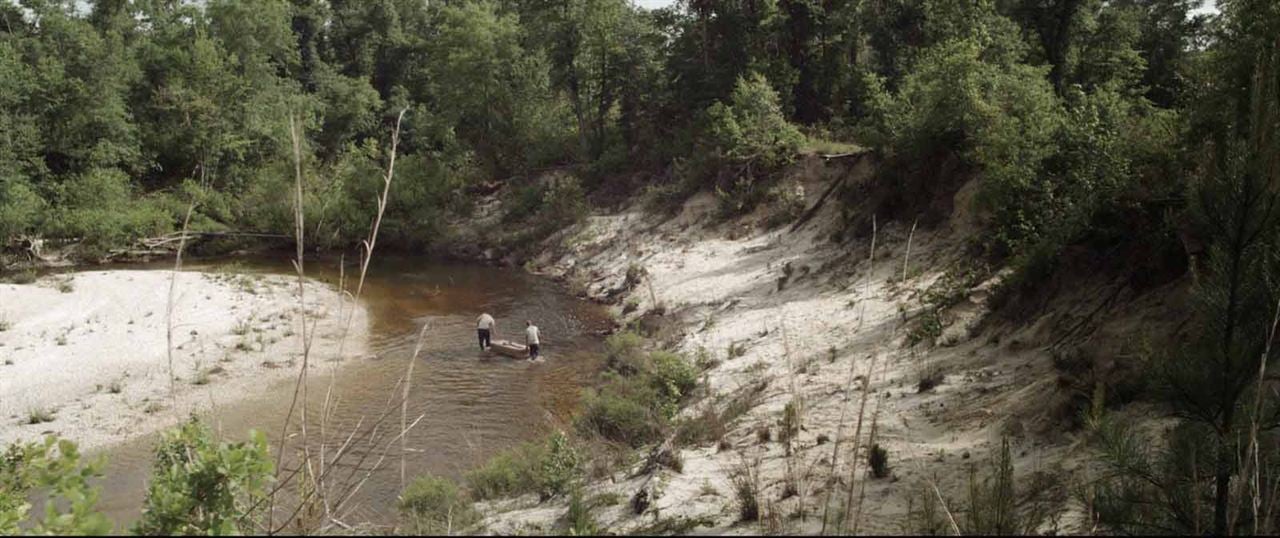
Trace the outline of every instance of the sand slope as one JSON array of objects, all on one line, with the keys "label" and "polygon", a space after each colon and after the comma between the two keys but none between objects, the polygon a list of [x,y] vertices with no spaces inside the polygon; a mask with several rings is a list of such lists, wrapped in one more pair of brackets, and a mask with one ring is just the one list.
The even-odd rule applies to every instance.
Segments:
[{"label": "sand slope", "polygon": [[[295,277],[194,272],[178,272],[173,305],[172,340],[172,386],[169,381],[168,309],[171,271],[118,270],[85,272],[44,278],[30,285],[0,284],[0,361],[0,444],[58,434],[92,448],[168,427],[191,413],[238,400],[284,377],[296,376],[301,351],[298,285]],[[326,285],[309,280],[305,288],[308,318],[320,318],[312,354],[312,368],[319,368],[335,359],[340,331],[338,293]],[[365,353],[368,321],[363,308],[356,308],[344,352],[352,357]],[[31,425],[31,414],[51,413],[53,421]]]},{"label": "sand slope", "polygon": [[[691,357],[703,354],[719,362],[704,373],[709,394],[684,410],[682,417],[692,418],[708,405],[722,410],[729,399],[763,383],[765,387],[751,409],[730,423],[724,443],[682,448],[683,469],[631,477],[631,469],[586,486],[587,497],[610,493],[624,502],[594,511],[600,526],[618,534],[641,531],[658,522],[700,521],[682,532],[724,534],[815,533],[822,529],[822,507],[833,489],[832,515],[844,511],[843,495],[852,488],[861,510],[859,534],[909,533],[908,502],[933,481],[951,500],[964,500],[970,465],[989,470],[988,458],[1008,436],[1019,477],[1042,472],[1056,488],[1048,494],[1057,509],[1069,509],[1068,494],[1083,452],[1079,438],[1061,425],[1063,396],[1046,342],[1056,329],[1096,309],[1098,294],[1092,284],[1070,294],[1041,319],[983,326],[989,293],[1000,277],[964,286],[961,301],[941,313],[942,332],[937,345],[909,346],[907,335],[919,322],[925,290],[970,258],[964,249],[973,225],[961,212],[939,227],[914,232],[905,282],[902,276],[910,223],[879,223],[874,262],[869,261],[871,233],[838,246],[827,238],[841,227],[838,203],[828,204],[813,221],[797,230],[756,228],[769,209],[731,224],[714,224],[715,199],[705,193],[690,200],[675,219],[646,214],[638,204],[618,214],[596,216],[552,240],[562,246],[530,264],[536,269],[577,282],[590,296],[621,297],[616,313],[628,302],[636,304],[623,319],[634,320],[660,302],[674,321],[676,345]],[[566,503],[528,497],[489,504],[483,528],[495,533],[538,532],[559,528]],[[740,522],[731,477],[745,464],[758,467],[763,522]],[[865,445],[873,440],[888,450],[892,477],[868,478]],[[802,426],[789,452],[778,434],[785,405],[800,401]],[[806,192],[821,192],[838,170],[802,176]],[[633,264],[645,268],[648,281],[627,292],[623,286],[628,267]],[[654,499],[643,514],[635,515],[627,501],[642,488]],[[922,393],[916,385],[924,373],[937,370],[941,384]],[[1079,531],[1069,514],[1057,520],[1057,532]],[[756,431],[769,427],[773,439],[761,443]],[[848,382],[865,375],[871,379],[864,398],[861,382]],[[855,469],[850,465],[858,438],[862,444]],[[729,357],[729,346],[746,349],[742,356]]]}]

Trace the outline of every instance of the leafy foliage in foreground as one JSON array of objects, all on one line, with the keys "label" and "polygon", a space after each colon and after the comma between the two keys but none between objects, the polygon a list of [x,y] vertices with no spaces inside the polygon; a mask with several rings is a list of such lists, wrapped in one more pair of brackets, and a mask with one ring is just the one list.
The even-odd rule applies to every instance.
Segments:
[{"label": "leafy foliage in foreground", "polygon": [[[91,479],[100,477],[104,462],[101,458],[84,463],[74,442],[49,437],[42,443],[13,443],[0,456],[0,535],[35,534],[62,535],[83,535],[106,534],[112,530],[112,523],[96,510],[96,506],[100,493],[99,489],[88,484]],[[40,493],[46,497],[43,518],[31,519],[29,497]]]},{"label": "leafy foliage in foreground", "polygon": [[273,476],[274,465],[269,457],[265,435],[260,432],[252,432],[250,441],[241,443],[214,442],[207,427],[194,418],[177,428],[165,432],[157,449],[141,519],[133,530],[140,535],[249,534],[255,532],[258,519],[266,508],[265,497]]}]

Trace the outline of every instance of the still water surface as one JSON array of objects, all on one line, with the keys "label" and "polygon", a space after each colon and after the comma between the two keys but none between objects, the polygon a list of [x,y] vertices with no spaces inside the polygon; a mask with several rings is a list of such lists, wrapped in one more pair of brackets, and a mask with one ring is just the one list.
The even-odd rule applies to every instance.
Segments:
[{"label": "still water surface", "polygon": [[[364,431],[388,410],[388,402],[398,395],[395,385],[405,374],[419,329],[429,322],[422,352],[414,366],[407,416],[423,418],[407,436],[406,477],[429,473],[456,478],[500,450],[537,437],[556,427],[565,428],[581,393],[600,369],[601,331],[609,325],[603,308],[573,297],[556,284],[514,269],[447,263],[412,257],[380,257],[371,265],[361,299],[370,313],[370,356],[312,368],[308,404],[313,448],[330,372],[334,372],[335,410],[328,424],[330,452],[350,431]],[[138,518],[157,436],[149,436],[104,451],[108,461],[101,505],[121,530]],[[233,406],[224,406],[205,417],[227,440],[244,440],[250,428],[266,432],[271,440],[273,456],[295,386],[292,380],[263,387],[261,394]],[[399,442],[395,442],[385,461],[352,498],[345,523],[394,524],[395,503],[401,487]],[[484,310],[499,320],[495,337],[523,341],[524,319],[539,325],[545,362],[533,363],[480,353],[476,340],[475,319]],[[232,269],[252,273],[291,273],[287,257],[275,260],[188,263],[188,270]],[[367,444],[358,446],[349,462],[370,453],[360,470],[349,464],[340,475],[362,476],[383,451]],[[309,261],[307,275],[336,284],[338,260]],[[384,430],[399,430],[400,405],[396,402]],[[347,277],[359,270],[348,263]]]}]

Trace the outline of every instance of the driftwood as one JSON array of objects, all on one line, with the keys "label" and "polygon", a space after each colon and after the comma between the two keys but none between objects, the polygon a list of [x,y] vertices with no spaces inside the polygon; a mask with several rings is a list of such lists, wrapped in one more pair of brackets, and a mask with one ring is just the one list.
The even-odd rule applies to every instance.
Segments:
[{"label": "driftwood", "polygon": [[43,259],[41,252],[44,244],[44,240],[34,236],[20,235],[10,239],[4,246],[4,252],[21,256],[32,262]]},{"label": "driftwood", "polygon": [[216,237],[252,237],[278,239],[291,239],[290,235],[255,232],[228,231],[222,232],[212,231],[206,232],[189,231],[185,232],[175,232],[155,237],[137,239],[131,246],[108,251],[107,259],[126,258],[142,258],[165,255],[175,253],[181,244],[201,239]]}]

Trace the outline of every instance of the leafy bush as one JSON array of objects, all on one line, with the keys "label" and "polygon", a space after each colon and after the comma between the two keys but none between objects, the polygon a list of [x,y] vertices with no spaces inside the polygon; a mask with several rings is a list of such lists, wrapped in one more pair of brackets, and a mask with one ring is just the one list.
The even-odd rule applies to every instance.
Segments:
[{"label": "leafy bush", "polygon": [[546,454],[541,463],[541,486],[543,498],[547,498],[564,493],[572,487],[580,473],[581,457],[572,445],[565,433],[557,431],[548,438]]},{"label": "leafy bush", "polygon": [[542,482],[540,462],[546,457],[545,443],[529,442],[499,453],[490,459],[483,465],[467,473],[465,479],[471,496],[477,500],[483,500],[538,491]]},{"label": "leafy bush", "polygon": [[34,231],[39,224],[39,219],[45,208],[45,202],[36,192],[29,183],[19,178],[7,178],[0,176],[0,242],[11,236]]},{"label": "leafy bush", "polygon": [[194,418],[181,426],[165,432],[155,452],[156,458],[141,517],[133,531],[143,535],[252,534],[266,504],[260,502],[265,496],[273,475],[273,463],[269,457],[266,438],[261,432],[251,432],[249,442],[239,443],[214,442],[207,426]]},{"label": "leafy bush", "polygon": [[[100,476],[104,462],[101,458],[88,462],[81,462],[81,456],[75,443],[50,436],[43,443],[11,444],[0,456],[0,535],[34,534],[51,535],[101,535],[112,531],[112,523],[95,509],[99,496],[98,488],[90,487],[89,480]],[[31,505],[28,500],[39,491],[47,494],[44,518],[20,528],[27,519]]]},{"label": "leafy bush", "polygon": [[581,414],[576,419],[577,428],[585,433],[600,435],[606,439],[636,447],[658,440],[666,421],[658,408],[662,404],[657,394],[650,385],[642,381],[614,377],[600,389],[587,391]]},{"label": "leafy bush", "polygon": [[529,442],[499,453],[482,466],[467,473],[465,479],[471,495],[476,501],[535,492],[546,498],[565,493],[581,473],[582,458],[563,432],[556,432],[540,442]]},{"label": "leafy bush", "polygon": [[674,403],[678,403],[688,396],[696,388],[698,372],[683,356],[664,351],[655,351],[650,354],[653,382],[667,401]]},{"label": "leafy bush", "polygon": [[716,101],[703,113],[699,143],[702,148],[701,156],[678,163],[677,171],[685,185],[705,185],[708,178],[713,178],[721,218],[728,218],[748,212],[767,198],[777,169],[790,162],[804,141],[804,137],[795,126],[787,122],[776,93],[764,76],[753,73],[738,79],[727,103]]},{"label": "leafy bush", "polygon": [[623,332],[606,339],[606,359],[609,370],[606,374],[606,381],[600,389],[587,391],[583,411],[576,420],[580,431],[597,434],[607,439],[636,446],[656,440],[666,428],[678,410],[678,406],[697,386],[698,370],[681,355],[663,351],[644,352],[644,338],[632,332]]},{"label": "leafy bush", "polygon": [[464,528],[478,520],[478,515],[460,494],[457,486],[451,479],[427,475],[420,477],[410,484],[401,495],[399,507],[402,518],[406,519],[407,529],[411,534],[428,535],[439,535],[450,534],[459,529]]},{"label": "leafy bush", "polygon": [[135,238],[164,233],[172,230],[177,217],[165,209],[162,196],[139,198],[134,193],[127,176],[117,170],[96,169],[67,180],[58,189],[59,208],[50,214],[45,226],[45,232],[56,236],[81,238],[84,245],[95,251],[99,251],[122,244]]},{"label": "leafy bush", "polygon": [[623,375],[634,375],[646,370],[644,350],[644,338],[635,332],[629,331],[624,331],[613,334],[606,338],[605,345],[606,367]]}]

